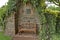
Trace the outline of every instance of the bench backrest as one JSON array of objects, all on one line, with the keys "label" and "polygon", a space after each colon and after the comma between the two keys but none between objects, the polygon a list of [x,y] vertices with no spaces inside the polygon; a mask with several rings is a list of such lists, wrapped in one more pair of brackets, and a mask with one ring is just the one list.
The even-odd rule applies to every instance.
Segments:
[{"label": "bench backrest", "polygon": [[24,23],[26,24],[19,25],[18,29],[19,28],[24,28],[29,29],[36,28],[36,23]]}]

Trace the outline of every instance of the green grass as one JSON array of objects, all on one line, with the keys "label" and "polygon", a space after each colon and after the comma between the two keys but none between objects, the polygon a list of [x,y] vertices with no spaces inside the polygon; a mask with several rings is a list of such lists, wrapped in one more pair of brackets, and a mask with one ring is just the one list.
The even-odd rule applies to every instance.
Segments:
[{"label": "green grass", "polygon": [[2,32],[0,32],[0,40],[11,40],[11,37],[4,35],[4,33]]}]

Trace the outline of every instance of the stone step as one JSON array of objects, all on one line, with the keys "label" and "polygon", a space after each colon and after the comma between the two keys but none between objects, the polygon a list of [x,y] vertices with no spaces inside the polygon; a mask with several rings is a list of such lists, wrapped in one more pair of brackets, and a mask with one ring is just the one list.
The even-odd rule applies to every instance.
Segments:
[{"label": "stone step", "polygon": [[15,35],[13,38],[13,40],[38,40],[37,37],[38,36],[30,35]]}]

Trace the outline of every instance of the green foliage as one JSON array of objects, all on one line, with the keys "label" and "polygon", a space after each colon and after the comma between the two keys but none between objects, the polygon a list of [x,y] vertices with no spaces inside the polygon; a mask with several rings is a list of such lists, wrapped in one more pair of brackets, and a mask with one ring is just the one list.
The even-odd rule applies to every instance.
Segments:
[{"label": "green foliage", "polygon": [[6,5],[1,8],[0,9],[0,27],[1,25],[3,29],[4,27],[4,20],[6,16],[6,12],[8,8],[7,9],[7,5]]},{"label": "green foliage", "polygon": [[60,26],[60,8],[58,7],[53,7],[55,6],[51,7],[51,6],[48,8],[54,10],[54,14],[55,12],[57,16],[56,19],[56,27],[55,30],[56,28],[56,33],[60,33],[60,28],[59,30]]},{"label": "green foliage", "polygon": [[45,9],[45,13],[46,12],[49,14],[56,15],[54,16],[58,17],[58,15],[60,12],[60,11],[56,10],[54,10],[47,8],[49,9]]},{"label": "green foliage", "polygon": [[16,1],[14,0],[9,0],[6,6],[5,4],[4,6],[0,8],[0,26],[3,26],[4,29],[5,26],[5,19],[12,13],[10,12],[16,11],[16,5],[15,7]]},{"label": "green foliage", "polygon": [[52,40],[60,40],[60,34],[56,33],[58,34],[54,33],[56,34],[52,34]]},{"label": "green foliage", "polygon": [[[20,1],[22,1],[23,4],[26,4],[26,2],[28,2],[29,1],[32,5],[37,11],[40,17],[41,25],[43,27],[39,28],[39,35],[38,36],[39,36],[40,40],[47,40],[47,39],[50,40],[50,37],[52,33],[54,33],[55,32],[56,20],[57,17],[60,17],[60,16],[58,16],[60,12],[58,11],[58,9],[60,10],[59,8],[58,9],[56,8],[57,10],[54,9],[55,9],[50,7],[50,8],[46,9],[46,4],[45,4],[45,0],[9,0],[8,5],[5,5],[4,7],[0,8],[0,13],[1,15],[0,15],[0,21],[2,23],[2,25],[4,25],[5,26],[4,23],[6,22],[3,19],[6,18],[7,16],[10,15],[12,11],[17,11],[17,6],[19,4],[18,1],[20,2]],[[53,1],[52,0],[48,0],[52,2],[54,2],[55,0]],[[47,36],[49,37],[49,39],[47,38]],[[47,35],[47,32],[48,32],[48,35]],[[47,27],[49,27],[47,28]],[[42,29],[40,30],[40,29]],[[47,30],[47,29],[49,29]]]},{"label": "green foliage", "polygon": [[56,32],[59,33],[60,33],[60,28],[59,30],[60,26],[60,14],[58,14],[58,17],[56,19]]},{"label": "green foliage", "polygon": [[50,33],[55,33],[56,21],[56,16],[52,14],[49,14],[45,13],[45,15],[47,19],[49,27]]}]

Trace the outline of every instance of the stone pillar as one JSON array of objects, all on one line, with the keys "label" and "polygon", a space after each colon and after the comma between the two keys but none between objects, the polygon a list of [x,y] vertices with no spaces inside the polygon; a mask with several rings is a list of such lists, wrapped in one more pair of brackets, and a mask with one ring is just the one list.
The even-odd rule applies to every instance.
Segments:
[{"label": "stone pillar", "polygon": [[9,36],[11,36],[15,35],[15,14],[14,13],[12,14],[6,19],[6,23],[5,34]]}]

